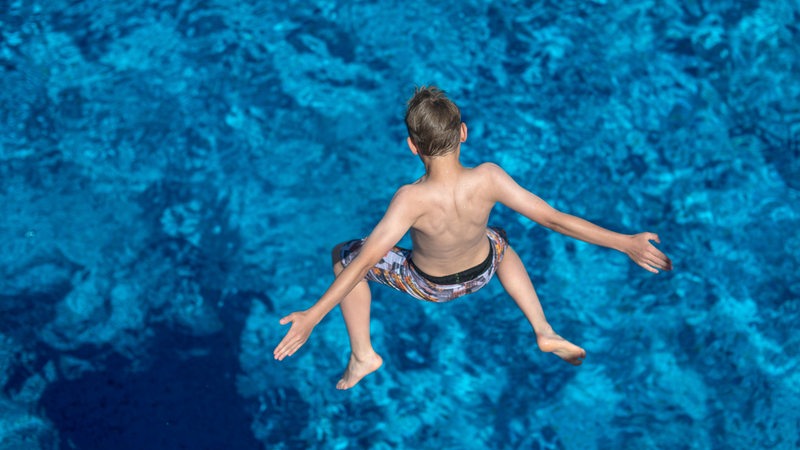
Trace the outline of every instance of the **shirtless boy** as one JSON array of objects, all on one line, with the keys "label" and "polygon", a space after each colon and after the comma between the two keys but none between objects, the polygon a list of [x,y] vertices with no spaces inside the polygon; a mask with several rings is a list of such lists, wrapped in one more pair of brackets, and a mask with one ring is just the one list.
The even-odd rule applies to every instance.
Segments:
[{"label": "shirtless boy", "polygon": [[[498,202],[548,228],[574,238],[623,252],[639,265],[650,272],[673,269],[671,261],[649,241],[661,242],[655,233],[624,235],[610,231],[577,217],[557,211],[540,198],[520,186],[500,167],[487,162],[474,168],[463,167],[459,161],[461,145],[467,138],[467,126],[461,122],[460,110],[436,87],[421,87],[409,101],[405,119],[409,136],[407,141],[412,153],[419,156],[425,167],[425,175],[413,183],[400,187],[391,201],[385,214],[366,239],[350,241],[337,245],[333,251],[334,281],[320,299],[309,309],[292,313],[280,320],[281,325],[292,324],[288,332],[274,350],[274,359],[281,360],[292,355],[307,341],[313,329],[336,305],[340,304],[350,339],[351,353],[348,365],[336,388],[349,389],[382,365],[382,360],[372,347],[370,337],[370,312],[371,294],[366,280],[388,285],[421,300],[443,302],[474,292],[486,285],[495,273],[506,291],[516,303],[532,326],[540,351],[553,353],[571,364],[580,365],[586,354],[585,350],[559,336],[547,321],[531,281],[518,255],[509,245],[504,230],[487,226],[491,209]],[[413,249],[407,250],[395,246],[409,231]]]}]

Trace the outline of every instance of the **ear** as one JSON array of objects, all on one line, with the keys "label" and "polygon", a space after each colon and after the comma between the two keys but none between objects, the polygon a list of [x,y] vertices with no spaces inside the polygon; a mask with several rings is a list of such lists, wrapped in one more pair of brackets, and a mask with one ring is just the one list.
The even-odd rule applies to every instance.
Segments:
[{"label": "ear", "polygon": [[461,125],[461,133],[460,142],[464,143],[467,139],[468,134],[468,130],[466,124],[462,122]]},{"label": "ear", "polygon": [[419,155],[418,150],[417,148],[410,137],[407,138],[407,143],[411,151],[414,155]]}]

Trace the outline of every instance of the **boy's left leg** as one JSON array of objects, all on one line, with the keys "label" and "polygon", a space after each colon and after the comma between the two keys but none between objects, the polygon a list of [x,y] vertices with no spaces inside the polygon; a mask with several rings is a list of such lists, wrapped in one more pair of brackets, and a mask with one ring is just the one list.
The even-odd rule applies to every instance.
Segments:
[{"label": "boy's left leg", "polygon": [[[377,370],[382,364],[382,359],[374,350],[371,343],[370,326],[371,293],[366,279],[356,285],[346,297],[341,301],[340,306],[348,332],[351,349],[351,353],[347,368],[337,384],[337,389],[349,389],[359,382],[363,377]],[[340,259],[341,244],[334,248],[332,258],[334,272],[337,276],[344,268]]]},{"label": "boy's left leg", "polygon": [[586,354],[585,350],[559,336],[553,329],[547,321],[535,290],[528,274],[520,258],[509,245],[504,252],[503,259],[498,268],[497,273],[499,279],[506,291],[512,298],[529,321],[535,332],[539,348],[544,352],[552,352],[566,361],[574,365],[580,365]]}]

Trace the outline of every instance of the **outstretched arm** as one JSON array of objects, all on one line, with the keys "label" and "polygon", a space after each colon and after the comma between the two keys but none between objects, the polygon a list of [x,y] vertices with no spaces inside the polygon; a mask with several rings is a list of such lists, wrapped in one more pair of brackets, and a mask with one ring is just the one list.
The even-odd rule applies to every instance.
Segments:
[{"label": "outstretched arm", "polygon": [[402,187],[395,195],[384,216],[369,235],[356,258],[338,275],[326,291],[313,306],[306,310],[292,313],[279,320],[281,325],[292,324],[291,328],[274,350],[274,358],[280,360],[295,353],[307,340],[316,325],[365,277],[367,273],[403,236],[413,224],[417,217],[413,205],[413,200],[409,194],[407,187]]},{"label": "outstretched arm", "polygon": [[625,253],[637,264],[650,272],[658,273],[659,269],[664,270],[672,270],[671,260],[653,245],[650,241],[661,242],[656,234],[647,232],[633,235],[627,235],[614,232],[596,225],[581,218],[561,212],[552,207],[543,200],[517,184],[503,169],[493,164],[487,164],[487,169],[490,170],[497,201],[538,223],[555,231],[586,242],[614,249]]}]

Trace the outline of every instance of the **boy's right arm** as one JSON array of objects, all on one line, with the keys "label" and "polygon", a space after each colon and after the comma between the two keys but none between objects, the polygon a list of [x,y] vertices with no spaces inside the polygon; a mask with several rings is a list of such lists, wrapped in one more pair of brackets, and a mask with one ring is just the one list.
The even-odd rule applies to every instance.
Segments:
[{"label": "boy's right arm", "polygon": [[499,202],[530,219],[548,228],[571,237],[593,244],[611,248],[625,253],[640,266],[649,271],[655,273],[659,270],[672,270],[672,265],[670,259],[650,243],[651,240],[660,243],[658,236],[648,232],[631,235],[625,235],[608,230],[578,217],[560,212],[540,198],[519,185],[501,168],[494,164],[488,163],[485,168],[489,171],[495,196],[495,201]]},{"label": "boy's right arm", "polygon": [[280,360],[295,353],[306,341],[314,328],[358,283],[362,281],[367,273],[405,234],[414,223],[419,214],[414,195],[409,192],[409,187],[402,187],[396,193],[383,217],[367,238],[359,253],[336,278],[326,291],[313,306],[306,310],[292,313],[280,320],[281,325],[292,324],[287,333],[274,350],[274,358]]}]

